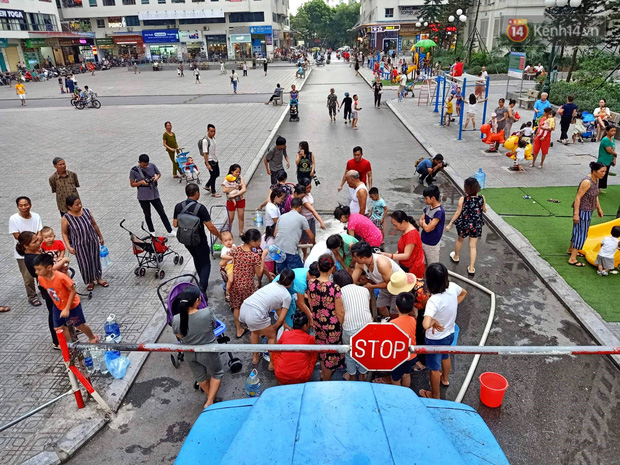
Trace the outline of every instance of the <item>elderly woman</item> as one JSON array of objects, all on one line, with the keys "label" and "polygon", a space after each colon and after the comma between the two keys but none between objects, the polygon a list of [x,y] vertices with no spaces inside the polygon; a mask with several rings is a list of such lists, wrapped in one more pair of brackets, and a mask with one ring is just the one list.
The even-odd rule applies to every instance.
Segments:
[{"label": "elderly woman", "polygon": [[383,254],[396,261],[399,262],[401,268],[406,272],[410,272],[417,276],[424,276],[425,266],[423,249],[420,235],[417,229],[417,225],[414,219],[401,210],[396,210],[391,215],[391,222],[395,229],[401,233],[397,246],[397,253],[391,253],[383,252]]},{"label": "elderly woman", "polygon": [[234,164],[229,167],[228,175],[231,175],[235,177],[236,187],[227,187],[225,183],[222,184],[222,190],[226,195],[235,190],[239,190],[234,199],[227,198],[226,207],[228,214],[228,218],[229,222],[228,227],[231,231],[234,220],[236,210],[238,218],[239,237],[243,234],[244,222],[244,215],[246,202],[244,198],[244,195],[247,190],[246,184],[241,175],[241,166],[238,164]]},{"label": "elderly woman", "polygon": [[63,239],[68,251],[76,256],[80,273],[88,291],[93,291],[96,282],[103,287],[109,287],[108,283],[102,279],[102,273],[100,257],[100,246],[104,246],[104,239],[97,223],[88,209],[83,208],[81,201],[78,197],[73,195],[66,198],[67,213],[62,217],[61,224]]},{"label": "elderly woman", "polygon": [[578,252],[582,249],[587,237],[593,211],[597,209],[598,217],[603,218],[603,211],[600,205],[598,197],[599,190],[598,186],[599,180],[605,176],[607,169],[603,163],[595,162],[590,162],[591,173],[580,182],[573,206],[574,213],[573,218],[573,228],[571,242],[568,252],[570,256],[567,264],[578,267],[585,267],[585,265],[577,260]]},{"label": "elderly woman", "polygon": [[599,102],[599,107],[593,111],[593,115],[595,118],[595,122],[597,130],[596,138],[597,142],[601,141],[601,140],[605,134],[606,128],[609,124],[608,121],[611,116],[610,109],[606,105],[606,100],[602,98]]}]

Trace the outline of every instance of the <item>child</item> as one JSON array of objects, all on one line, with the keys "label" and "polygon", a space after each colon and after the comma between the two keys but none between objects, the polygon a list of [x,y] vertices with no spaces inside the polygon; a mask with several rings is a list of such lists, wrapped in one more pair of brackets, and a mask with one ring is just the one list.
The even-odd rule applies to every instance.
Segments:
[{"label": "child", "polygon": [[578,110],[578,112],[575,118],[575,125],[573,134],[572,138],[573,144],[579,141],[579,143],[583,143],[583,139],[582,134],[587,131],[583,123],[582,110]]},{"label": "child", "polygon": [[[56,237],[52,228],[48,226],[44,226],[41,230],[41,236],[43,240],[41,247],[44,251],[52,256],[55,264],[56,264],[65,257],[65,252],[66,248],[62,240],[56,240]],[[61,270],[63,272],[68,274],[68,262]]]},{"label": "child", "polygon": [[525,140],[527,145],[531,143],[531,138],[533,134],[532,123],[532,121],[528,121],[520,127],[520,139]]},{"label": "child", "polygon": [[[463,301],[468,292],[454,283],[450,283],[447,267],[440,263],[433,263],[427,267],[425,276],[428,290],[431,295],[426,304],[423,325],[425,332],[425,345],[437,345],[450,346],[453,342],[458,305]],[[419,395],[426,398],[440,399],[440,382],[445,387],[449,386],[449,374],[451,367],[451,361],[448,354],[426,354],[426,365],[429,370],[431,390],[420,390]]]},{"label": "child", "polygon": [[[392,319],[391,323],[397,326],[410,337],[410,344],[416,345],[416,312],[414,309],[415,298],[411,292],[400,292],[395,300],[398,313],[398,318]],[[392,384],[403,386],[409,388],[411,383],[411,377],[410,373],[415,363],[416,353],[410,353],[408,360],[399,366],[391,372],[391,378]]]},{"label": "child", "polygon": [[[265,228],[265,232],[261,238],[261,244],[260,246],[262,250],[267,250],[270,245],[274,244],[275,240],[274,234],[276,226],[275,224]],[[265,259],[265,268],[263,274],[267,276],[270,283],[275,277],[275,262],[267,255]],[[262,281],[262,275],[261,278]]]},{"label": "child", "polygon": [[64,94],[65,92],[63,83],[63,79],[62,76],[59,76],[58,78],[58,82],[61,92],[61,94]]},{"label": "child", "polygon": [[194,163],[192,157],[187,157],[187,161],[184,166],[184,170],[185,174],[188,179],[193,181],[193,180],[198,178],[200,174],[201,173],[197,170],[197,166]]},{"label": "child", "polygon": [[469,101],[466,112],[466,121],[463,129],[467,128],[469,121],[471,121],[473,126],[474,131],[476,128],[475,118],[476,116],[476,109],[477,103],[487,99],[482,100],[478,100],[475,94],[471,93],[469,97]]},{"label": "child", "polygon": [[358,96],[356,93],[353,97],[353,106],[352,119],[353,117],[352,125],[353,129],[357,130],[358,113],[362,109],[359,105]]},{"label": "child", "polygon": [[456,223],[458,237],[454,252],[449,253],[451,260],[455,263],[459,262],[459,254],[465,239],[469,236],[470,260],[470,264],[467,269],[469,275],[475,275],[475,264],[477,251],[476,247],[478,238],[482,236],[482,229],[484,222],[482,214],[486,212],[486,204],[484,196],[478,194],[481,189],[478,182],[475,178],[471,177],[465,180],[464,185],[465,197],[460,197],[456,211],[445,231],[449,231],[453,224]]},{"label": "child", "polygon": [[424,251],[427,265],[432,263],[439,262],[440,252],[440,243],[443,233],[445,222],[445,211],[440,202],[440,192],[438,187],[434,185],[430,185],[423,190],[424,199],[427,206],[425,207],[419,223],[422,229],[421,234],[422,247]]},{"label": "child", "polygon": [[527,145],[526,141],[523,138],[518,141],[518,146],[516,150],[516,158],[512,167],[511,170],[520,172],[524,172],[522,167],[521,164],[525,159],[525,149]]},{"label": "child", "polygon": [[220,235],[223,246],[221,250],[220,271],[225,287],[225,298],[226,302],[230,302],[230,297],[229,293],[232,288],[234,280],[233,277],[233,259],[230,255],[230,252],[235,246],[233,242],[233,236],[231,232],[227,230],[221,231],[221,235]]},{"label": "child", "polygon": [[200,75],[199,68],[196,66],[194,70],[195,79],[195,83],[197,84],[201,83],[200,79]]},{"label": "child", "polygon": [[98,337],[93,334],[90,327],[86,323],[74,282],[65,274],[58,272],[53,269],[54,261],[52,256],[48,254],[41,254],[36,257],[34,263],[35,271],[38,277],[39,284],[47,290],[54,304],[52,317],[55,330],[62,329],[68,342],[71,341],[70,334],[66,325],[67,321],[71,321],[77,329],[83,332],[88,338],[90,343],[98,343]]},{"label": "child", "polygon": [[372,209],[370,213],[370,218],[373,223],[376,226],[383,232],[385,218],[387,217],[387,210],[386,202],[380,197],[378,189],[376,187],[372,187],[369,191],[369,195],[372,200]]},{"label": "child", "polygon": [[238,180],[233,174],[229,174],[225,177],[225,181],[222,184],[223,187],[230,188],[236,188],[227,194],[227,198],[232,201],[235,205],[238,199],[237,197],[239,193],[239,185],[236,181]]},{"label": "child", "polygon": [[601,243],[601,248],[595,262],[598,267],[597,273],[601,276],[607,276],[610,270],[614,270],[614,256],[620,247],[620,226],[614,226],[611,230],[611,236],[604,237]]},{"label": "child", "polygon": [[452,119],[454,108],[453,100],[453,96],[449,95],[445,106],[446,112],[444,116],[444,125],[449,127]]},{"label": "child", "polygon": [[456,92],[454,96],[456,100],[456,112],[457,116],[460,116],[461,111],[463,103],[463,97],[461,91],[461,87],[457,87],[457,88]]},{"label": "child", "polygon": [[488,124],[490,124],[492,133],[497,133],[498,129],[497,113],[492,113],[491,115],[491,119]]}]

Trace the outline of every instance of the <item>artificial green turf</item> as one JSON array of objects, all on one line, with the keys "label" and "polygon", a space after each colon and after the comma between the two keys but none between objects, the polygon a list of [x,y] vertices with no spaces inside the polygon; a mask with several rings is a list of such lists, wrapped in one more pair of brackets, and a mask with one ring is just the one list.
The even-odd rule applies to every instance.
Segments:
[{"label": "artificial green turf", "polygon": [[[502,215],[505,221],[523,234],[537,250],[580,295],[587,303],[600,313],[605,320],[611,322],[620,322],[620,274],[601,277],[596,274],[596,269],[581,258],[587,267],[579,268],[568,265],[566,252],[569,245],[572,231],[572,211],[570,207],[577,189],[570,187],[550,187],[548,188],[521,188],[489,189],[482,191],[489,204],[496,212]],[[600,219],[594,213],[592,225],[613,220],[620,202],[620,186],[611,186],[606,193],[598,196],[606,217]],[[549,198],[561,200],[561,204],[552,204],[545,200]],[[525,201],[521,196],[529,194],[533,198]],[[536,205],[530,202],[537,200]]]}]

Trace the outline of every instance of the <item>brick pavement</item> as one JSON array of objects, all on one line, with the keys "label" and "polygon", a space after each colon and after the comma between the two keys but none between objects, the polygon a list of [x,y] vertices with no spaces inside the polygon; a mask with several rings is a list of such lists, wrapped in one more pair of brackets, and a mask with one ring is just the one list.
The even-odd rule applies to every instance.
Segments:
[{"label": "brick pavement", "polygon": [[[82,187],[80,191],[85,207],[92,211],[100,226],[113,261],[112,267],[103,274],[111,286],[107,289],[96,287],[92,301],[83,300],[87,321],[98,334],[103,333],[103,323],[108,313],[116,313],[126,341],[155,340],[163,323],[163,313],[155,292],[158,282],[151,271],[142,279],[132,273],[136,265],[127,233],[117,226],[121,219],[127,218],[127,225],[138,232],[142,216],[135,190],[129,187],[128,174],[140,153],[148,153],[164,175],[158,186],[166,211],[171,215],[174,204],[184,199],[184,185],[172,179],[170,161],[161,141],[164,120],[171,120],[179,142],[197,155],[196,143],[205,132],[208,121],[216,124],[219,155],[223,168],[234,162],[246,168],[251,164],[283,112],[284,108],[255,104],[229,104],[223,105],[161,106],[120,106],[77,112],[72,109],[18,109],[1,111],[0,136],[7,162],[0,177],[1,191],[0,213],[6,229],[9,216],[16,212],[14,197],[27,194],[33,201],[33,210],[41,215],[44,225],[51,225],[60,236],[60,224],[54,195],[50,193],[47,177],[53,172],[52,157],[62,156],[67,160],[68,168],[78,173]],[[12,253],[13,240],[7,233],[0,235],[0,248],[5,259],[0,264],[0,303],[12,306],[12,311],[0,315],[0,426],[69,389],[60,353],[51,349],[45,307],[32,308],[26,301],[25,290]],[[52,448],[53,443],[86,418],[91,417],[95,426],[102,418],[91,409],[78,413],[71,397],[67,399],[0,434],[0,465],[17,464],[38,453]],[[122,396],[117,387],[110,391],[110,378],[97,379],[97,388],[114,403]],[[170,278],[181,271],[168,256],[162,266]],[[185,258],[188,270],[193,271],[189,253],[173,239],[171,243]],[[158,232],[164,230],[156,214],[154,220]],[[84,291],[84,285],[77,275],[78,291]]]},{"label": "brick pavement", "polygon": [[[233,94],[230,78],[230,68],[227,75],[220,75],[219,68],[201,71],[201,84],[195,84],[195,79],[191,72],[186,68],[184,78],[178,77],[176,71],[168,70],[157,72],[145,69],[138,74],[128,71],[124,68],[116,68],[106,71],[97,71],[94,77],[87,73],[76,75],[80,87],[87,85],[96,91],[99,96],[176,95]],[[238,94],[271,93],[278,82],[284,89],[289,89],[292,83],[298,86],[303,80],[295,78],[296,69],[292,64],[288,66],[276,66],[268,68],[268,75],[264,76],[262,68],[254,70],[249,69],[247,78],[242,76],[242,71],[235,71],[239,76]],[[45,98],[68,98],[67,94],[60,94],[57,78],[43,82],[31,82],[25,84],[28,98],[34,99]],[[14,88],[3,85],[0,89],[0,100],[6,100],[17,99]]]}]

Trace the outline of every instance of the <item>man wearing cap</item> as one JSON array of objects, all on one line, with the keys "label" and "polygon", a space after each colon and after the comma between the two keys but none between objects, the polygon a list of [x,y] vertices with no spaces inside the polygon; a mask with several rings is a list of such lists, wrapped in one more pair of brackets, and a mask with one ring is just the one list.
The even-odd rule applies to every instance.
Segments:
[{"label": "man wearing cap", "polygon": [[52,192],[56,194],[57,207],[60,213],[61,217],[67,212],[66,202],[66,198],[71,195],[79,196],[77,188],[80,187],[77,174],[66,169],[66,163],[64,159],[60,157],[53,158],[53,165],[57,171],[49,177],[49,182]]},{"label": "man wearing cap", "polygon": [[173,235],[172,228],[167,217],[158,192],[157,182],[161,176],[161,174],[156,165],[151,163],[148,155],[143,154],[139,156],[138,165],[133,167],[130,171],[130,186],[137,189],[137,197],[144,214],[147,227],[150,232],[155,232],[151,216],[151,204],[159,215],[165,228],[169,235]]}]

